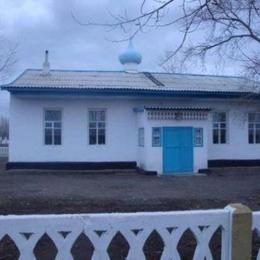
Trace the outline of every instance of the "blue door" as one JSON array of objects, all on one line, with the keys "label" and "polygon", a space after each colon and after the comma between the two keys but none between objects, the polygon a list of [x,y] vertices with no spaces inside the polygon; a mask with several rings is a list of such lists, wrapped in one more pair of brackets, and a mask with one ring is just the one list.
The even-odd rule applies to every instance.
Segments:
[{"label": "blue door", "polygon": [[163,130],[163,170],[165,174],[170,174],[188,172],[193,172],[193,131],[192,127],[164,127]]}]

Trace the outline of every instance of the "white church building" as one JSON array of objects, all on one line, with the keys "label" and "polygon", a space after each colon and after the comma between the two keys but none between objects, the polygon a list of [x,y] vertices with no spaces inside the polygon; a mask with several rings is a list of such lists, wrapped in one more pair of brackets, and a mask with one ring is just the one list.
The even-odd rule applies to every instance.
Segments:
[{"label": "white church building", "polygon": [[125,69],[121,71],[101,71],[55,70],[50,69],[47,51],[42,69],[28,69],[13,82],[0,88],[10,92],[10,137],[8,169],[19,168],[101,169],[126,168],[137,168],[148,172],[168,175],[194,173],[209,167],[246,166],[260,166],[260,107],[259,96],[255,90],[259,84],[237,77],[150,72],[140,71],[138,67],[142,58],[130,42],[127,50],[118,57]]}]

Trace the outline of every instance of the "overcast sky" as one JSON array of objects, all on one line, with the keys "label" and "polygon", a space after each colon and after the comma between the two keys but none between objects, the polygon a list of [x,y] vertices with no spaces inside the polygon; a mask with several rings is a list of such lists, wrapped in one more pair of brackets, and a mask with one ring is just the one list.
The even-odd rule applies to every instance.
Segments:
[{"label": "overcast sky", "polygon": [[[0,26],[1,34],[13,44],[18,44],[16,57],[17,62],[10,72],[8,82],[13,79],[27,68],[41,68],[43,60],[44,50],[48,49],[50,52],[50,60],[51,68],[56,69],[118,70],[123,69],[118,61],[118,54],[125,49],[127,42],[119,42],[110,41],[123,39],[125,35],[114,32],[108,32],[102,28],[81,26],[72,19],[71,11],[82,21],[97,21],[104,22],[111,21],[110,12],[116,15],[126,8],[129,9],[130,14],[135,12],[140,5],[141,0],[65,0],[0,0]],[[158,64],[160,59],[165,51],[170,49],[179,39],[178,32],[173,28],[168,27],[160,30],[151,30],[143,34],[138,35],[134,40],[134,45],[141,53],[143,57],[143,61],[141,65],[141,70],[152,71],[160,71]],[[209,59],[206,62],[206,69],[190,67],[187,72],[196,73],[216,73],[214,62]],[[0,91],[0,113],[8,113],[8,94]],[[227,66],[221,70],[221,74],[234,74],[236,68]]]}]

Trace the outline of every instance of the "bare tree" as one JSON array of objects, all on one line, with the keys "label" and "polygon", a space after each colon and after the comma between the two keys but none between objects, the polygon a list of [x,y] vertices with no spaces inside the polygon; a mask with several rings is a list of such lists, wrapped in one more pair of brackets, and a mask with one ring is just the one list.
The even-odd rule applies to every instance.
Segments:
[{"label": "bare tree", "polygon": [[240,63],[248,74],[248,76],[260,76],[260,0],[142,0],[139,7],[139,13],[129,18],[127,10],[124,13],[112,16],[114,20],[110,23],[103,23],[83,22],[74,17],[80,24],[85,25],[102,26],[116,30],[119,29],[127,33],[128,38],[132,38],[146,29],[168,27],[173,27],[173,34],[177,29],[181,34],[181,39],[177,46],[173,46],[170,52],[169,51],[161,64],[163,66],[174,57],[178,56],[178,60],[183,64],[188,61],[199,58],[203,62],[208,54],[213,55],[218,59],[227,59]]},{"label": "bare tree", "polygon": [[12,67],[16,62],[15,55],[17,47],[17,45],[15,44],[13,44],[2,35],[0,35],[0,79],[1,81],[5,81],[9,74]]},{"label": "bare tree", "polygon": [[[16,61],[15,56],[17,45],[13,44],[9,41],[2,35],[0,35],[0,82],[1,84],[6,81],[10,73],[10,71]],[[0,120],[0,138],[9,138],[9,121],[7,117],[1,115]]]}]

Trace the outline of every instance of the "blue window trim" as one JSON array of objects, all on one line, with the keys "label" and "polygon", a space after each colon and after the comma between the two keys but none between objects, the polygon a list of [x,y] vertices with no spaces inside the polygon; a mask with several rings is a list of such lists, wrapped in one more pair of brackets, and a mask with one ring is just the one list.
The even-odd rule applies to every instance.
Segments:
[{"label": "blue window trim", "polygon": [[[161,147],[162,143],[162,128],[158,127],[152,127],[152,147]],[[155,137],[154,134],[155,130],[158,130],[159,128],[159,144],[156,144],[154,138]]]},{"label": "blue window trim", "polygon": [[[195,128],[193,128],[193,143],[194,147],[203,147],[204,142],[203,133],[203,128],[199,127]],[[201,139],[201,143],[196,143],[197,136],[195,135],[197,134],[196,131],[196,130],[200,130],[199,131],[201,135],[200,137]]]}]

